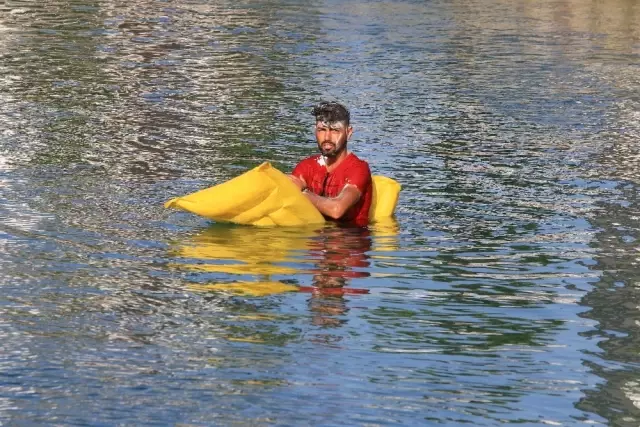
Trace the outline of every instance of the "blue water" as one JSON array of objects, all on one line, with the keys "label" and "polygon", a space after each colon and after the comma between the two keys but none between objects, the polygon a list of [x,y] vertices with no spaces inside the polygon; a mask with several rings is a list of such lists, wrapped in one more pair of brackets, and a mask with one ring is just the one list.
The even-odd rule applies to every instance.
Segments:
[{"label": "blue water", "polygon": [[[638,302],[639,253],[638,147],[640,108],[640,7],[632,0],[607,0],[602,2],[400,1],[188,1],[51,1],[46,3],[11,1],[0,6],[0,425],[599,425],[636,426],[640,421]],[[321,99],[336,99],[350,106],[355,133],[349,148],[369,162],[374,173],[394,177],[403,187],[395,219],[357,230],[335,227],[259,228],[220,224],[163,206],[164,201],[232,178],[266,160],[287,173],[302,158],[315,152],[310,107]],[[312,291],[320,286],[342,289],[346,292]]]}]

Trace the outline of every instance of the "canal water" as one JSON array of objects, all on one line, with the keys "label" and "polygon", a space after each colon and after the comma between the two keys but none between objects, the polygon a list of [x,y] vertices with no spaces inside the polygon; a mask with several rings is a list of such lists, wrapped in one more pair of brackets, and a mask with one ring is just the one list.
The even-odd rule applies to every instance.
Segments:
[{"label": "canal water", "polygon": [[[0,425],[500,425],[640,425],[640,232],[640,4],[633,0],[564,0],[302,1],[0,0]],[[374,173],[395,178],[403,187],[395,218],[361,230],[335,227],[261,228],[217,224],[190,214],[162,208],[165,200],[225,181],[267,160],[286,173],[302,158],[315,152],[310,107],[321,99],[335,99],[350,106],[355,133],[349,148],[369,162]]]}]

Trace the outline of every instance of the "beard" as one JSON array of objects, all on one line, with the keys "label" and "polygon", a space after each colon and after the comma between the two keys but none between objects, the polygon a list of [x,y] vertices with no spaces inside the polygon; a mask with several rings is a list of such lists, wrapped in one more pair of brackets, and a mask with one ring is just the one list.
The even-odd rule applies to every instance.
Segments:
[{"label": "beard", "polygon": [[323,142],[318,144],[319,152],[325,157],[332,158],[336,157],[343,152],[346,146],[344,143],[340,142],[334,144],[331,142]]}]

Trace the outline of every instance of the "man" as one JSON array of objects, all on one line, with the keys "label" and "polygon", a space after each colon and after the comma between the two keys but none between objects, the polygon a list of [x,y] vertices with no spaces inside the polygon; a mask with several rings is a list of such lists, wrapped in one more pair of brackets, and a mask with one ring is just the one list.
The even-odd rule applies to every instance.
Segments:
[{"label": "man", "polygon": [[372,182],[371,173],[367,162],[361,160],[347,149],[347,142],[354,131],[350,124],[350,114],[346,107],[336,102],[321,102],[312,110],[316,120],[315,135],[320,153],[303,160],[294,169],[291,176],[292,181],[297,185],[316,208],[328,219],[358,226],[366,226],[372,199]]}]

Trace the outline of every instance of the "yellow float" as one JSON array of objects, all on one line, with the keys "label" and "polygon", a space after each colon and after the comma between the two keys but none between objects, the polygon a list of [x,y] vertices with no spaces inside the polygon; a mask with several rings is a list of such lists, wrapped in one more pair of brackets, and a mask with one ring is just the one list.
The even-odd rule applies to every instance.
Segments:
[{"label": "yellow float", "polygon": [[[287,175],[272,166],[268,161],[233,179],[209,188],[198,191],[188,195],[172,199],[165,203],[165,208],[178,208],[218,222],[225,222],[261,226],[297,226],[311,224],[320,224],[326,221],[322,215],[300,191]],[[388,177],[373,175],[374,192],[370,212],[370,221],[393,216],[401,188],[399,183]]]},{"label": "yellow float", "polygon": [[[291,181],[287,176],[266,162],[235,178],[220,184],[167,202],[164,207],[181,209],[221,223],[231,223],[262,226],[286,226],[259,230],[249,228],[217,225],[177,245],[172,251],[184,261],[174,265],[179,268],[196,271],[254,277],[255,281],[240,280],[222,283],[192,284],[188,286],[193,290],[207,292],[216,291],[242,295],[261,296],[270,294],[304,290],[300,287],[275,280],[271,276],[307,273],[287,265],[309,251],[315,237],[324,227],[325,219]],[[370,212],[372,224],[369,228],[375,240],[372,250],[376,252],[394,250],[397,233],[397,224],[392,216],[396,207],[401,187],[399,183],[387,177],[375,175],[373,179],[374,192]]]}]

